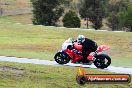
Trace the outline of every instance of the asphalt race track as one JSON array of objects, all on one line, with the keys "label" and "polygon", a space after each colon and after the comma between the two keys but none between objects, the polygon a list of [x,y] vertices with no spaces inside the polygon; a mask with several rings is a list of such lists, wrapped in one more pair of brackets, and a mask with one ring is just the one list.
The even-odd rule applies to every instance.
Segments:
[{"label": "asphalt race track", "polygon": [[85,65],[77,64],[69,63],[64,65],[60,65],[55,62],[56,61],[45,60],[31,59],[26,58],[22,58],[12,57],[0,56],[0,61],[15,62],[19,63],[23,63],[38,64],[45,65],[60,66],[66,66],[77,67],[81,66],[87,68],[91,68],[100,70],[112,72],[119,73],[128,74],[132,74],[132,68],[117,67],[113,66],[109,66],[108,68],[104,69],[99,69],[97,68],[93,65]]}]

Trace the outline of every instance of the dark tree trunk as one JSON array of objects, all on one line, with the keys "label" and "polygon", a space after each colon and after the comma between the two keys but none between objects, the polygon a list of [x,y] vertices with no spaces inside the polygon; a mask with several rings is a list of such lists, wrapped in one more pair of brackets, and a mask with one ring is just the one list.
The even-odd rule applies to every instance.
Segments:
[{"label": "dark tree trunk", "polygon": [[2,16],[3,12],[3,10],[0,6],[0,16]]},{"label": "dark tree trunk", "polygon": [[132,25],[130,28],[130,32],[132,32]]}]

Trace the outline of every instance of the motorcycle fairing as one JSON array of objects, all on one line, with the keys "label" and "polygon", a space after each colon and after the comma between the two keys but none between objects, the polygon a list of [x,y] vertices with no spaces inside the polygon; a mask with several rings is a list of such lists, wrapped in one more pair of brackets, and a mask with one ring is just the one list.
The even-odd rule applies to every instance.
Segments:
[{"label": "motorcycle fairing", "polygon": [[100,45],[97,50],[97,52],[99,52],[106,51],[110,49],[110,47],[106,45]]}]

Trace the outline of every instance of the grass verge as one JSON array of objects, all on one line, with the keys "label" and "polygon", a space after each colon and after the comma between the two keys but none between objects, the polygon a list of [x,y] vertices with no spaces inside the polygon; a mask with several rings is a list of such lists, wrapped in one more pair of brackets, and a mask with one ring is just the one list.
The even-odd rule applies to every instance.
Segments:
[{"label": "grass verge", "polygon": [[[54,66],[56,67],[51,66],[41,65],[25,64],[4,62],[0,62],[0,88],[34,88],[68,88],[89,88],[87,87],[94,88],[92,87],[97,88],[130,88],[132,87],[132,83],[128,84],[87,84],[83,86],[78,85],[75,80],[77,71],[77,67],[64,67]],[[102,71],[94,69],[88,69],[86,70],[88,74],[114,74],[114,73]]]}]

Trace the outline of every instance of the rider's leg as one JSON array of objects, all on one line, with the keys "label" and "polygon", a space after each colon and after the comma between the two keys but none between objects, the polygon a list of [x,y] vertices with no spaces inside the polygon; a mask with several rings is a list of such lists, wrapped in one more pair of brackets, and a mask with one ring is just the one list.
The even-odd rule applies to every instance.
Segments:
[{"label": "rider's leg", "polygon": [[87,58],[88,61],[93,61],[93,60],[95,53],[96,52],[91,52]]}]

